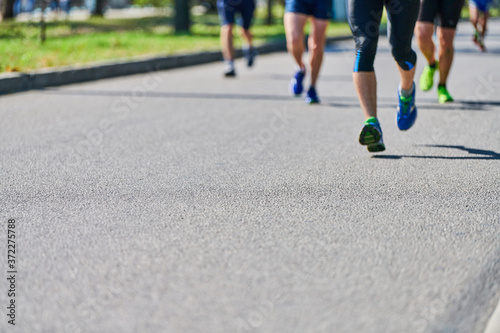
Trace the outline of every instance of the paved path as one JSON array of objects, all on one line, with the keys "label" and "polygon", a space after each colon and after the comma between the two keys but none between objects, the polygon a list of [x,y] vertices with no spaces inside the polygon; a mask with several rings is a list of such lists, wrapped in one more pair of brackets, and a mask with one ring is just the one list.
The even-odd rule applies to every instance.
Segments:
[{"label": "paved path", "polygon": [[[500,297],[500,60],[500,21],[495,21],[487,41],[490,53],[480,54],[471,46],[469,25],[460,24],[456,58],[449,86],[457,102],[440,107],[435,92],[418,93],[419,117],[413,129],[400,133],[395,126],[396,69],[384,38],[375,63],[379,80],[379,104],[387,151],[374,157],[356,142],[363,121],[350,77],[353,62],[352,41],[329,47],[319,87],[322,105],[306,106],[301,100],[288,97],[287,88],[293,63],[285,53],[261,57],[251,72],[238,60],[238,79],[223,80],[220,63],[0,97],[1,209],[3,222],[15,218],[17,241],[16,328],[11,327],[2,313],[1,332],[449,332],[482,332]],[[1,284],[0,303],[6,314],[8,284]],[[2,223],[1,240],[6,245],[7,223]],[[423,62],[420,56],[417,72],[421,74]],[[0,266],[7,271],[5,254]]]}]

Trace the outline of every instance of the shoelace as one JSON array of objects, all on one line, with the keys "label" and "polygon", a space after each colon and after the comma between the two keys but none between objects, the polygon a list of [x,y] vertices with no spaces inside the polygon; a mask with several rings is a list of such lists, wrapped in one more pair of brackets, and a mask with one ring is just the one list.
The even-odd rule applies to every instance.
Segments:
[{"label": "shoelace", "polygon": [[413,98],[411,97],[405,97],[401,96],[400,99],[400,101],[403,106],[402,110],[401,108],[400,110],[402,114],[407,114],[410,108],[411,104]]}]

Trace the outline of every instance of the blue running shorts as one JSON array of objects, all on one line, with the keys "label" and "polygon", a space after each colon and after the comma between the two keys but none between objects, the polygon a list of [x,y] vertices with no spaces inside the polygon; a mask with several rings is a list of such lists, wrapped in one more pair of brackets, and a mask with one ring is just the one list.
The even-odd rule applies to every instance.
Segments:
[{"label": "blue running shorts", "polygon": [[469,4],[474,6],[477,8],[482,12],[488,12],[492,2],[492,0],[469,0]]},{"label": "blue running shorts", "polygon": [[285,12],[289,12],[303,14],[319,19],[328,20],[332,18],[332,0],[286,0],[285,5]]},{"label": "blue running shorts", "polygon": [[242,21],[241,25],[246,31],[250,28],[254,13],[255,7],[255,0],[217,0],[217,6],[220,20],[222,25],[233,24],[235,23],[235,13],[240,13]]}]

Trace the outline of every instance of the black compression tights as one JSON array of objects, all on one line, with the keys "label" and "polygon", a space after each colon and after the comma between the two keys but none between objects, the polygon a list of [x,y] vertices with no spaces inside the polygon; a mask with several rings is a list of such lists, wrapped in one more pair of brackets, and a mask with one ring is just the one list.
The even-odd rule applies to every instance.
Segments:
[{"label": "black compression tights", "polygon": [[415,25],[419,12],[420,0],[349,0],[348,7],[349,22],[356,44],[356,58],[354,68],[354,72],[370,72],[375,70],[373,66],[377,47],[379,32],[379,28],[384,4],[388,15],[389,27],[388,37],[392,48],[392,55],[400,67],[405,70],[410,70],[415,66],[416,60],[416,54],[411,47],[411,42]]}]

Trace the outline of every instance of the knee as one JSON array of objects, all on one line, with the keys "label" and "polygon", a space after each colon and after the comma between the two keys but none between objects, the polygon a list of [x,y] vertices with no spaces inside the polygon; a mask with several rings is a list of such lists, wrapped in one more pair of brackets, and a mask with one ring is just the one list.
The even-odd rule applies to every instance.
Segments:
[{"label": "knee", "polygon": [[428,41],[432,41],[433,30],[423,25],[417,24],[415,30],[415,35],[416,37],[418,42],[421,43]]},{"label": "knee", "polygon": [[357,43],[356,52],[355,68],[354,69],[355,72],[369,72],[374,70],[373,66],[375,58],[377,47],[377,42],[374,41],[368,38],[364,38],[363,40]]},{"label": "knee", "polygon": [[308,48],[310,52],[316,52],[320,50],[321,50],[321,44],[316,40],[312,38],[309,38],[308,43]]},{"label": "knee", "polygon": [[415,52],[409,47],[403,48],[393,47],[392,50],[392,54],[395,60],[398,64],[401,69],[405,70],[409,70],[413,69],[416,63],[416,59],[417,57]]},{"label": "knee", "polygon": [[441,38],[440,41],[440,49],[445,52],[452,52],[453,50],[453,38]]},{"label": "knee", "polygon": [[290,37],[287,42],[289,50],[290,49],[299,49],[303,47],[304,40],[302,35],[298,33],[294,33],[290,35]]},{"label": "knee", "polygon": [[232,34],[233,30],[233,24],[226,24],[221,27],[221,31],[226,34]]}]

